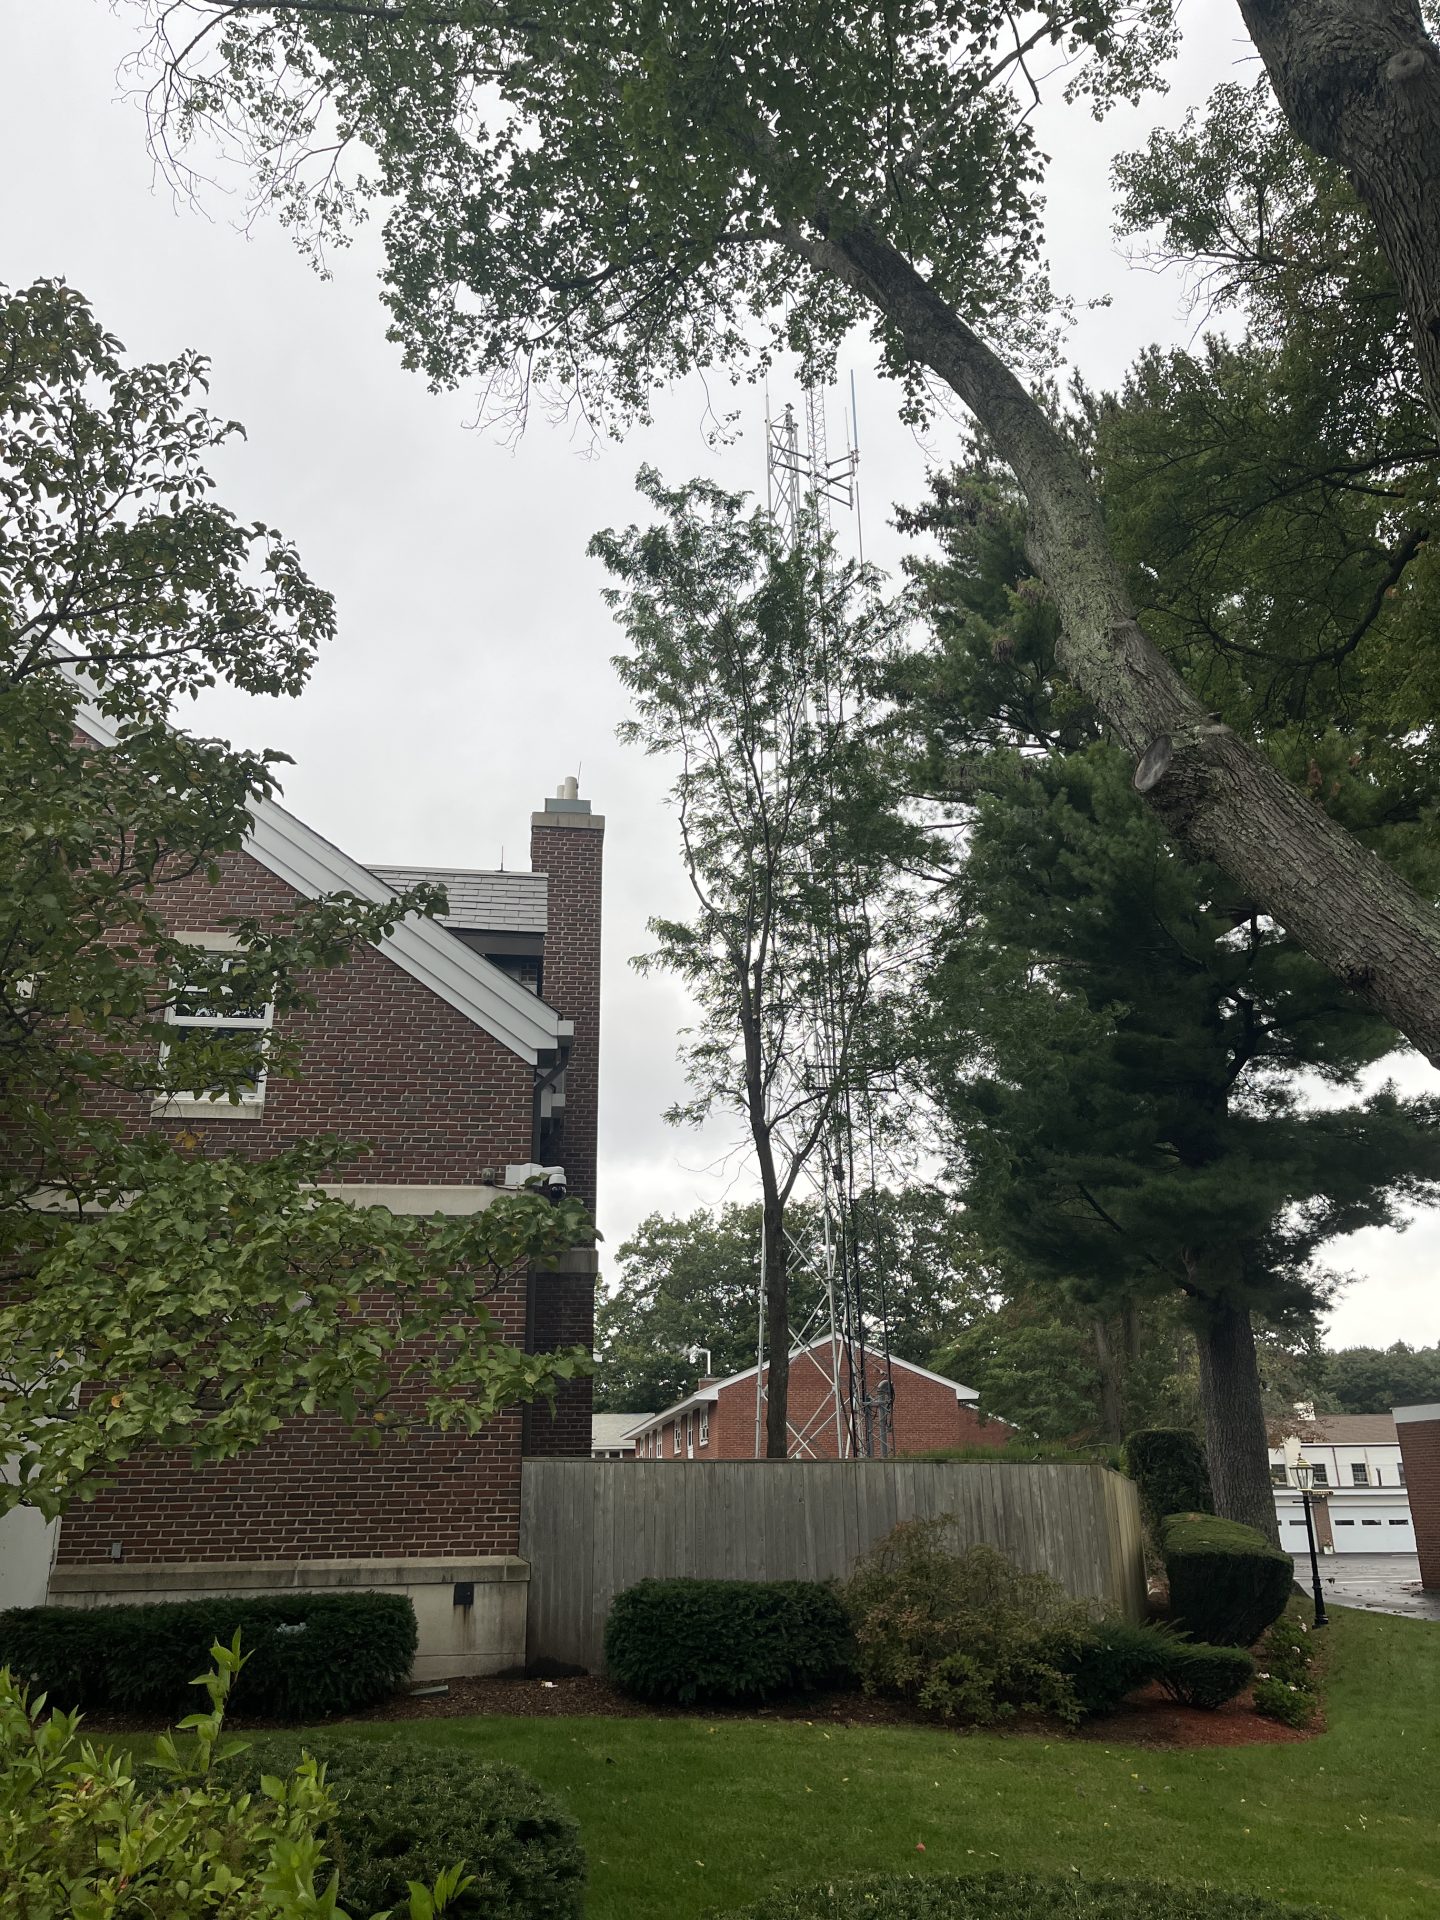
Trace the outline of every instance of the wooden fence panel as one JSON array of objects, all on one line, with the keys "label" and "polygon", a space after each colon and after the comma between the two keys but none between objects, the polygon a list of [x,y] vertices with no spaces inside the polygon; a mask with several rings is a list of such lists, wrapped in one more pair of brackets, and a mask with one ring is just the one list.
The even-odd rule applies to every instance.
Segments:
[{"label": "wooden fence panel", "polygon": [[1101,1466],[912,1461],[675,1463],[581,1460],[526,1461],[523,1468],[520,1553],[530,1564],[527,1658],[600,1670],[605,1622],[614,1595],[645,1577],[844,1579],[862,1554],[902,1519],[951,1516],[956,1543],[989,1542],[1026,1570],[1047,1571],[1075,1595],[1096,1597],[1136,1620],[1143,1616],[1145,1593],[1138,1501],[1133,1483]]}]

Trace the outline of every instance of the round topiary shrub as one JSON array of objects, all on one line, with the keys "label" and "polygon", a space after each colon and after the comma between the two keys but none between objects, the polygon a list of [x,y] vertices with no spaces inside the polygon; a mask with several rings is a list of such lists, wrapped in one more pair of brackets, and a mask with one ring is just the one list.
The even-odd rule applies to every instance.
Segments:
[{"label": "round topiary shrub", "polygon": [[757,1701],[808,1692],[854,1679],[853,1646],[848,1616],[835,1589],[824,1583],[797,1581],[755,1582],[680,1578],[643,1581],[618,1595],[612,1604],[605,1635],[605,1666],[610,1678],[626,1692],[641,1700],[674,1704]]},{"label": "round topiary shrub", "polygon": [[517,1768],[399,1738],[374,1741],[329,1734],[317,1739],[282,1736],[259,1739],[223,1765],[222,1778],[237,1791],[258,1791],[262,1774],[288,1775],[305,1751],[323,1763],[337,1814],[319,1830],[322,1844],[340,1874],[339,1903],[354,1915],[409,1914],[407,1881],[429,1884],[446,1868],[462,1860],[474,1883],[445,1910],[455,1920],[582,1920],[586,1864],[576,1822],[526,1774]]},{"label": "round topiary shrub", "polygon": [[1162,1542],[1173,1617],[1194,1639],[1219,1646],[1249,1647],[1285,1612],[1295,1580],[1292,1557],[1274,1546],[1254,1528],[1208,1515],[1174,1512],[1163,1521]]},{"label": "round topiary shrub", "polygon": [[971,1876],[875,1876],[779,1893],[724,1916],[720,1920],[1337,1920],[1337,1916],[1321,1910],[1280,1905],[1259,1896],[1146,1882],[1100,1882],[1006,1873]]}]

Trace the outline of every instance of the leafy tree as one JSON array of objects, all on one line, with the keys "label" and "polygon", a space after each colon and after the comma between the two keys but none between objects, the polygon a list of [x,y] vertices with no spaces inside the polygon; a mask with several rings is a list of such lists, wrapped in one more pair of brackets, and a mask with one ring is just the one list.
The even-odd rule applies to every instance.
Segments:
[{"label": "leafy tree", "polygon": [[[235,952],[224,957],[173,938],[165,923],[166,888],[197,873],[218,881],[221,856],[240,848],[254,802],[274,791],[276,755],[240,753],[172,726],[169,702],[222,679],[253,692],[298,690],[333,623],[333,609],[279,533],[238,522],[214,500],[205,457],[238,430],[193,404],[206,364],[190,354],[163,365],[129,366],[77,292],[57,282],[0,295],[0,808],[0,1456],[16,1460],[15,1482],[0,1486],[0,1510],[21,1500],[52,1513],[95,1488],[112,1464],[144,1446],[182,1446],[211,1461],[259,1441],[291,1413],[334,1410],[371,1435],[416,1418],[476,1425],[498,1405],[545,1391],[577,1368],[577,1355],[524,1356],[506,1346],[482,1305],[496,1274],[574,1243],[584,1216],[525,1196],[476,1221],[421,1224],[319,1197],[316,1185],[340,1177],[356,1149],[317,1140],[267,1163],[206,1154],[201,1137],[140,1132],[154,1096],[201,1083],[235,1099],[256,1068],[252,1040],[221,1031],[183,1056],[161,1059],[167,1009],[191,992],[275,1005],[278,1015],[313,1004],[312,974],[437,898],[421,889],[379,906],[343,895],[304,904],[277,925],[234,917]],[[118,744],[101,750],[76,732],[82,690],[117,726]],[[294,1053],[277,1042],[266,1059],[272,1075],[298,1071]]]},{"label": "leafy tree", "polygon": [[1362,1347],[1345,1348],[1323,1355],[1318,1390],[1312,1396],[1323,1411],[1353,1414],[1387,1413],[1396,1406],[1440,1401],[1440,1346],[1413,1348],[1404,1342],[1398,1342],[1385,1349]]},{"label": "leafy tree", "polygon": [[[1174,38],[1169,4],[1060,6],[1017,28],[1004,7],[807,5],[734,11],[711,0],[618,13],[549,0],[516,10],[503,0],[180,1],[156,9],[154,109],[165,141],[206,129],[234,142],[255,168],[256,194],[317,241],[343,237],[367,199],[386,201],[386,304],[406,357],[439,385],[479,377],[492,407],[519,426],[535,390],[608,426],[643,413],[656,384],[713,364],[753,372],[783,343],[823,371],[854,322],[873,323],[884,362],[908,381],[913,408],[932,377],[974,412],[1027,498],[1026,554],[1057,605],[1056,664],[1098,709],[1151,807],[1191,858],[1209,863],[1432,1057],[1440,1058],[1440,915],[1199,698],[1143,632],[1083,461],[1003,357],[1025,366],[1044,343],[1048,294],[1036,262],[1042,168],[1031,123],[1035,59],[1060,56],[1068,97],[1103,107],[1151,86]],[[1295,9],[1251,0],[1246,12],[1293,126],[1353,169],[1387,246],[1430,369],[1435,267],[1416,268],[1416,237],[1432,220],[1421,158],[1440,80],[1417,8],[1342,0],[1333,29],[1296,43]],[[1346,21],[1371,36],[1377,63],[1326,92],[1321,51],[1333,54]],[[1412,104],[1396,146],[1410,170],[1394,194],[1372,164]],[[1388,77],[1387,112],[1364,117],[1381,67]]]},{"label": "leafy tree", "polygon": [[[1358,1071],[1393,1045],[1391,1030],[1332,980],[1218,870],[1181,859],[1134,797],[1121,756],[1100,735],[1094,718],[1054,681],[1054,606],[1024,571],[1015,513],[1002,488],[983,482],[942,488],[928,524],[945,542],[941,559],[915,569],[942,622],[937,653],[908,667],[913,721],[935,789],[965,792],[974,808],[927,1040],[935,1092],[964,1143],[972,1175],[967,1197],[984,1233],[1070,1299],[1114,1303],[1175,1292],[1185,1301],[1196,1338],[1209,1457],[1219,1511],[1273,1532],[1263,1404],[1251,1315],[1304,1325],[1318,1304],[1312,1257],[1328,1238],[1365,1222],[1399,1223],[1403,1204],[1440,1180],[1440,1113],[1432,1101],[1402,1102],[1389,1088],[1365,1102],[1355,1098]],[[1303,1105],[1304,1074],[1317,1073],[1350,1102],[1320,1111]]]},{"label": "leafy tree", "polygon": [[647,1216],[618,1250],[619,1283],[596,1306],[596,1410],[655,1412],[679,1400],[692,1389],[698,1369],[688,1354],[696,1347],[709,1348],[712,1373],[721,1378],[754,1364],[756,1351],[761,1210],[757,1203],[731,1203],[713,1212],[702,1208],[684,1217]]},{"label": "leafy tree", "polygon": [[[720,1378],[755,1364],[762,1207],[752,1201],[674,1218],[650,1215],[618,1250],[619,1282],[597,1307],[595,1404],[599,1410],[652,1412],[675,1402],[693,1387],[697,1367],[686,1356],[695,1347],[709,1348],[713,1373]],[[971,1315],[988,1313],[989,1277],[968,1241],[962,1211],[948,1195],[920,1188],[878,1191],[862,1225],[860,1251],[870,1299],[869,1343],[880,1346],[886,1325],[892,1354],[929,1366]],[[796,1324],[804,1323],[818,1302],[818,1274],[803,1264],[792,1267],[792,1311]],[[813,1205],[802,1202],[790,1208],[789,1229],[799,1242],[815,1241],[819,1227]]]},{"label": "leafy tree", "polygon": [[737,1114],[747,1128],[761,1192],[767,1374],[767,1452],[786,1456],[791,1253],[785,1218],[803,1174],[829,1183],[843,1155],[834,1140],[848,1101],[867,1099],[885,1056],[886,1000],[908,955],[909,920],[892,859],[913,837],[893,817],[885,766],[871,751],[878,674],[899,641],[903,612],[883,597],[873,572],[836,561],[825,543],[804,539],[790,551],[769,515],[703,481],[671,492],[647,469],[637,484],[663,518],[652,528],[600,533],[591,546],[621,584],[606,594],[631,648],[614,662],[636,715],[621,734],[680,765],[673,791],[685,868],[697,907],[691,920],[651,920],[656,949],[636,964],[667,969],[685,982],[699,1013],[681,1049],[693,1097],[669,1117],[698,1124],[716,1109]]}]

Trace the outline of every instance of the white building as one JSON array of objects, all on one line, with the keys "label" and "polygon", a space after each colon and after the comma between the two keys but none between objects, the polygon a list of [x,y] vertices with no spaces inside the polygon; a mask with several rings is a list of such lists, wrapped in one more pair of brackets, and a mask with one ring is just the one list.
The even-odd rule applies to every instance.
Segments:
[{"label": "white building", "polygon": [[1324,1553],[1415,1553],[1415,1540],[1395,1420],[1391,1415],[1317,1415],[1302,1407],[1282,1445],[1270,1448],[1270,1460],[1282,1546],[1296,1554],[1307,1550],[1302,1501],[1293,1466],[1296,1458],[1307,1460],[1313,1469],[1312,1511],[1317,1547]]}]

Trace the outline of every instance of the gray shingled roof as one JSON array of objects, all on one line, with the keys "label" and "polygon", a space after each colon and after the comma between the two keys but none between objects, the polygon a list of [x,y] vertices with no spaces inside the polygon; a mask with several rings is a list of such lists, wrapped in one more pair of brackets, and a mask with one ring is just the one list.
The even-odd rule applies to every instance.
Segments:
[{"label": "gray shingled roof", "polygon": [[548,880],[543,873],[446,870],[375,865],[370,869],[381,882],[398,890],[424,880],[445,887],[450,911],[439,918],[442,924],[453,929],[545,935],[547,928]]},{"label": "gray shingled roof", "polygon": [[592,1415],[592,1450],[614,1449],[620,1446],[635,1430],[653,1417],[646,1414],[625,1413],[619,1414],[601,1413]]},{"label": "gray shingled roof", "polygon": [[1398,1434],[1393,1414],[1351,1415],[1319,1414],[1313,1422],[1300,1425],[1298,1431],[1303,1440],[1313,1438],[1323,1443],[1343,1445],[1398,1444]]}]

